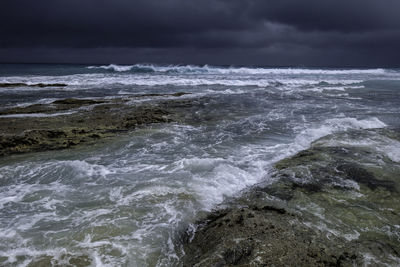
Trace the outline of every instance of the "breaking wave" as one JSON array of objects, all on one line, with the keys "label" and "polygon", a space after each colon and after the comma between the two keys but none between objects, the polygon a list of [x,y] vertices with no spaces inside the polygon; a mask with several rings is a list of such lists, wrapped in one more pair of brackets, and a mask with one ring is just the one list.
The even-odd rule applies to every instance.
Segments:
[{"label": "breaking wave", "polygon": [[[90,74],[80,74],[54,77],[50,76],[40,76],[30,77],[30,83],[39,84],[49,83],[60,84],[65,84],[65,87],[57,87],[57,89],[70,90],[80,89],[84,86],[125,85],[150,86],[233,86],[238,87],[252,86],[263,87],[272,86],[276,87],[287,86],[293,87],[300,86],[318,86],[322,88],[327,88],[333,86],[361,86],[364,79],[355,79],[348,77],[350,79],[338,79],[335,77],[326,77],[327,79],[307,79],[299,77],[260,77],[255,79],[251,77],[224,76],[210,77],[210,75],[193,77],[185,76],[178,77],[173,75],[164,74],[154,75],[139,75],[109,75],[96,73]],[[26,81],[26,77],[17,77],[8,77],[0,79],[0,88],[2,91],[7,90],[14,90],[14,87],[9,86],[2,88],[1,84],[21,84]],[[54,87],[48,86],[34,87],[35,90],[54,90]],[[32,86],[21,86],[17,90],[32,90]]]},{"label": "breaking wave", "polygon": [[324,69],[290,68],[260,68],[238,67],[219,67],[206,65],[202,66],[188,65],[172,65],[164,66],[148,64],[122,65],[109,64],[111,65],[95,66],[88,66],[87,69],[100,69],[118,72],[141,72],[145,73],[150,72],[168,73],[191,74],[231,74],[254,75],[272,74],[291,75],[308,75],[306,74],[314,75],[318,74],[331,75],[364,74],[377,75],[383,75],[387,73],[385,69],[380,68],[374,69]]}]

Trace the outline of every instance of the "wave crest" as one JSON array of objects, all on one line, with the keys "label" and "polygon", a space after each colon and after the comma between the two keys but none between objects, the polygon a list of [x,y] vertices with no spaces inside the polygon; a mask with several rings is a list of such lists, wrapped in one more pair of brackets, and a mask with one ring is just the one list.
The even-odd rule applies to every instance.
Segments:
[{"label": "wave crest", "polygon": [[166,66],[147,64],[123,65],[109,64],[111,65],[95,66],[88,66],[87,69],[100,69],[109,70],[117,72],[156,72],[163,73],[194,74],[231,74],[254,75],[280,74],[281,75],[317,75],[321,74],[328,75],[340,75],[359,74],[382,75],[386,73],[386,70],[381,68],[375,69],[318,69],[296,68],[261,68],[239,67],[219,67],[206,65],[202,66],[188,65],[170,65]]}]

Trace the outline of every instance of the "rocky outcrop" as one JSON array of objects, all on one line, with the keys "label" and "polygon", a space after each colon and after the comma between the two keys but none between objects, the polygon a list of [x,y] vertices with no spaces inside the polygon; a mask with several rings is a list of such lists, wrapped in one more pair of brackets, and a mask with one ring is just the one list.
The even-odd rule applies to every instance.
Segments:
[{"label": "rocky outcrop", "polygon": [[[62,99],[49,104],[38,104],[25,107],[16,107],[0,111],[0,156],[18,153],[62,149],[73,147],[82,144],[90,143],[128,131],[144,125],[177,121],[188,114],[184,111],[188,109],[197,101],[171,99],[134,105],[127,103],[135,97],[145,97],[141,95],[129,98],[111,99]],[[167,96],[178,97],[186,93],[175,93]]]},{"label": "rocky outcrop", "polygon": [[288,213],[283,209],[270,206],[255,206],[248,207],[238,207],[228,210],[222,210],[214,212],[202,222],[193,239],[187,238],[185,249],[184,266],[307,266],[349,266],[362,260],[354,252],[354,248],[340,246],[339,240],[334,247],[331,241],[323,237],[321,233],[313,231],[302,224],[298,216]]},{"label": "rocky outcrop", "polygon": [[[340,133],[317,141],[308,149],[300,152],[292,157],[277,162],[270,175],[273,182],[260,184],[243,192],[241,196],[223,203],[224,207],[211,212],[207,217],[197,222],[195,232],[187,231],[181,241],[184,253],[182,257],[183,266],[361,266],[370,264],[374,266],[397,266],[400,262],[400,234],[398,226],[400,219],[400,164],[391,160],[383,153],[370,147],[344,146],[335,145],[332,139],[338,140]],[[378,139],[392,138],[398,136],[394,131],[372,130],[368,133],[358,132],[352,134],[362,139],[365,134],[373,134]],[[325,145],[328,138],[331,146]]]}]

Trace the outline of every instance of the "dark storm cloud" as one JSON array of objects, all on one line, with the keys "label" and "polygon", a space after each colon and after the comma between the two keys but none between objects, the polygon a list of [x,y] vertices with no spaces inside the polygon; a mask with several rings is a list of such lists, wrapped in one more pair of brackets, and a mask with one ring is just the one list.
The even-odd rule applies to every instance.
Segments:
[{"label": "dark storm cloud", "polygon": [[199,34],[207,31],[220,30],[225,31],[246,29],[248,22],[236,16],[239,12],[240,2],[236,5],[228,1],[198,0],[191,1],[177,0],[166,0],[162,1],[150,0],[114,0],[110,1],[104,0],[52,0],[30,1],[13,0],[6,8],[1,11],[2,28],[0,32],[6,36],[0,43],[4,46],[13,46],[18,45],[22,46],[36,44],[41,45],[94,47],[99,46],[143,46],[160,47],[180,45],[185,45],[185,36],[189,34]]},{"label": "dark storm cloud", "polygon": [[81,61],[102,62],[108,61],[125,63],[139,61],[229,64],[295,65],[376,65],[399,66],[400,56],[397,51],[400,44],[400,1],[396,0],[273,0],[73,0],[3,0],[0,12],[0,61],[14,61],[77,62]]},{"label": "dark storm cloud", "polygon": [[400,18],[399,14],[400,6],[400,1],[396,0],[349,0],[345,1],[335,0],[302,0],[298,1],[294,0],[281,0],[277,1],[259,1],[255,4],[253,13],[256,17],[289,25],[292,25],[301,30],[311,31],[312,30],[326,31],[353,32],[383,30],[399,30],[400,26]]}]

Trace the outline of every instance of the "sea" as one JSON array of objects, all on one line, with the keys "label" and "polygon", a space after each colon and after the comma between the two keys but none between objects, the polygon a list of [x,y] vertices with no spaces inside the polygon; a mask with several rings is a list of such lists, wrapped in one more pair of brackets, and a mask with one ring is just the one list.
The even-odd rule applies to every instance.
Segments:
[{"label": "sea", "polygon": [[[400,129],[400,69],[286,68],[141,64],[122,65],[1,64],[0,69],[0,84],[21,83],[19,87],[0,87],[0,109],[50,103],[56,100],[68,98],[93,99],[110,99],[128,97],[140,94],[172,94],[178,92],[190,93],[179,98],[202,102],[193,112],[193,120],[150,125],[97,144],[70,149],[14,155],[0,158],[0,266],[33,266],[41,261],[50,262],[55,266],[69,264],[99,266],[179,266],[183,252],[178,240],[182,233],[195,228],[197,220],[229,199],[258,184],[270,181],[274,164],[312,146],[314,141],[340,133],[369,131],[362,139],[355,140],[353,134],[340,142],[374,149],[398,167],[400,163],[400,142],[370,129]],[[130,101],[131,106],[154,101],[150,96]],[[392,222],[392,234],[400,240],[400,222]],[[66,84],[66,87],[49,87],[27,86],[40,83],[45,84]]]}]

